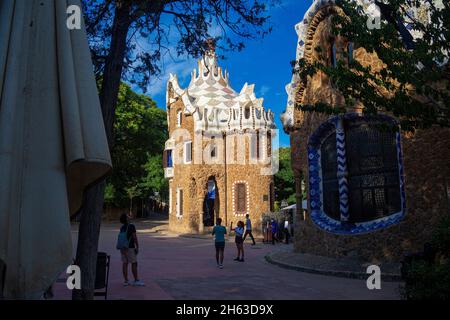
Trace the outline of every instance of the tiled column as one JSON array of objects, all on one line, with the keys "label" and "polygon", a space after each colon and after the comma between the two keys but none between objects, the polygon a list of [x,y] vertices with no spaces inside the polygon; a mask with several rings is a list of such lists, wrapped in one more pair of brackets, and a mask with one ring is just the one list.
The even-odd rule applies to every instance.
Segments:
[{"label": "tiled column", "polygon": [[349,218],[348,184],[347,177],[348,173],[347,168],[346,152],[345,137],[345,133],[343,120],[342,116],[336,119],[336,138],[337,160],[337,174],[339,189],[340,216],[341,222],[348,222]]}]

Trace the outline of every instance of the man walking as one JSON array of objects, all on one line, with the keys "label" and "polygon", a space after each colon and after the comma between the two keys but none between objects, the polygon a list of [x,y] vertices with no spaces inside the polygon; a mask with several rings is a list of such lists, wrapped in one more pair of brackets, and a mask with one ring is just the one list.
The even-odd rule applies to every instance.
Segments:
[{"label": "man walking", "polygon": [[217,265],[220,269],[223,269],[224,252],[225,244],[225,240],[226,228],[221,225],[223,219],[219,218],[218,217],[216,221],[216,226],[213,228],[212,235],[215,236],[216,259]]},{"label": "man walking", "polygon": [[[138,266],[137,261],[138,249],[139,249],[135,226],[133,224],[129,223],[127,214],[123,213],[120,218],[121,225],[118,243],[118,249],[120,249],[123,266],[124,287],[130,285],[128,278],[128,266],[130,263],[135,282],[132,283],[133,286],[144,286],[145,284],[139,280],[138,275]],[[126,244],[125,245],[121,242],[125,240]]]},{"label": "man walking", "polygon": [[274,246],[275,242],[275,241],[279,242],[277,234],[278,232],[278,224],[276,220],[272,218],[271,221],[271,225],[272,239],[272,243]]},{"label": "man walking", "polygon": [[251,219],[249,218],[249,214],[246,214],[246,228],[245,233],[243,239],[244,242],[248,234],[252,240],[252,245],[254,245],[256,244],[254,238],[252,234],[252,228]]},{"label": "man walking", "polygon": [[285,241],[286,244],[289,244],[290,233],[289,230],[289,223],[288,218],[286,218],[284,224]]}]

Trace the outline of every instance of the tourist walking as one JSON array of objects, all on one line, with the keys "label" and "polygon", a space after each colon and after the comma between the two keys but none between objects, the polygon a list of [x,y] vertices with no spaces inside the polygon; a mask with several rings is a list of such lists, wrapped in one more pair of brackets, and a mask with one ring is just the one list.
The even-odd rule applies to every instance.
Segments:
[{"label": "tourist walking", "polygon": [[118,238],[117,245],[117,249],[121,251],[122,267],[124,281],[123,285],[126,286],[130,285],[128,278],[128,265],[131,264],[132,273],[134,278],[133,286],[144,286],[145,284],[139,280],[138,273],[138,269],[137,256],[139,251],[139,247],[137,235],[135,226],[129,222],[127,214],[123,213],[120,218],[120,221],[122,224]]},{"label": "tourist walking", "polygon": [[279,242],[277,234],[278,232],[278,224],[276,220],[272,218],[271,223],[272,241],[273,246],[275,243],[275,239],[278,243]]},{"label": "tourist walking", "polygon": [[217,265],[220,269],[223,269],[224,252],[225,244],[225,240],[226,228],[220,224],[222,223],[222,218],[217,218],[216,221],[216,225],[213,229],[212,234],[215,238],[216,259]]},{"label": "tourist walking", "polygon": [[286,217],[284,224],[285,241],[286,244],[289,244],[290,235],[289,228],[289,222],[287,218]]},{"label": "tourist walking", "polygon": [[254,245],[256,244],[254,238],[252,234],[252,225],[250,217],[249,219],[249,214],[246,214],[246,218],[245,229],[246,227],[245,233],[243,237],[243,241],[245,241],[246,238],[248,234],[249,235],[253,243],[251,244]]},{"label": "tourist walking", "polygon": [[243,241],[244,227],[244,223],[240,220],[237,224],[236,228],[232,229],[235,233],[235,241],[237,249],[237,258],[234,259],[234,261],[244,262],[244,254]]}]

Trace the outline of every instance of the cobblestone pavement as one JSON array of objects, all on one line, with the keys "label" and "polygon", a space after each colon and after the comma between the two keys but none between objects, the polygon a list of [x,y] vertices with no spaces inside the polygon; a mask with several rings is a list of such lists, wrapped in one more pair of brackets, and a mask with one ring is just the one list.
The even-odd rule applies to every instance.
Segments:
[{"label": "cobblestone pavement", "polygon": [[[138,235],[141,249],[138,257],[140,278],[146,283],[146,287],[123,287],[122,283],[120,255],[115,247],[119,224],[103,224],[101,232],[99,250],[111,254],[111,267],[109,285],[109,299],[153,299],[157,300],[176,299],[216,299],[220,300],[239,299],[400,299],[398,282],[382,282],[382,290],[368,290],[365,280],[352,279],[307,273],[282,268],[267,262],[264,257],[275,250],[286,252],[288,246],[281,244],[273,246],[260,243],[252,247],[249,240],[245,247],[246,262],[242,263],[233,261],[236,251],[233,242],[226,243],[224,269],[218,269],[215,262],[215,253],[212,239],[187,238],[165,233],[163,225],[151,223],[137,223]],[[63,282],[58,282],[54,287],[55,299],[70,299],[70,293]],[[76,245],[77,229],[74,225],[73,232],[74,246]]]}]

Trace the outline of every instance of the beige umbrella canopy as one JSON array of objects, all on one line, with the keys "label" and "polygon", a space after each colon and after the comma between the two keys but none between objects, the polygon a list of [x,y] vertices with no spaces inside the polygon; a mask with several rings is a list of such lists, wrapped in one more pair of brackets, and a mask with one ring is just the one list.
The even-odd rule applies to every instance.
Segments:
[{"label": "beige umbrella canopy", "polygon": [[6,274],[4,284],[4,296],[8,299],[38,299],[43,292],[73,260],[69,216],[78,210],[82,203],[82,193],[86,187],[107,174],[112,168],[84,25],[81,30],[69,30],[66,25],[68,5],[75,4],[81,6],[78,0],[0,0],[0,7],[0,258],[6,265]]}]

